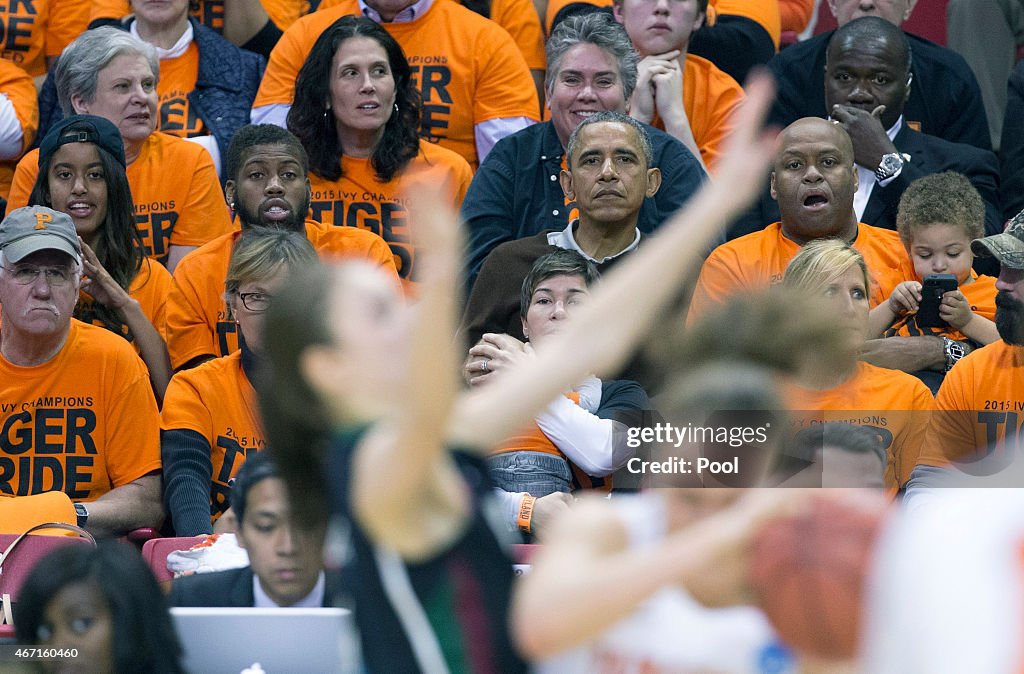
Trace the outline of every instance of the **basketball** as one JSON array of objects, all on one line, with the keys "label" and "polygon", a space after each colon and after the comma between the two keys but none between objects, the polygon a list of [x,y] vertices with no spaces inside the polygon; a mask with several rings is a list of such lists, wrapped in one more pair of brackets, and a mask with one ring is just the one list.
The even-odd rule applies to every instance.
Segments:
[{"label": "basketball", "polygon": [[843,503],[822,499],[809,514],[768,522],[755,538],[751,560],[751,583],[759,598],[759,604],[784,642],[796,650],[815,656],[833,659],[853,658],[857,651],[865,583],[884,509],[875,503]]}]

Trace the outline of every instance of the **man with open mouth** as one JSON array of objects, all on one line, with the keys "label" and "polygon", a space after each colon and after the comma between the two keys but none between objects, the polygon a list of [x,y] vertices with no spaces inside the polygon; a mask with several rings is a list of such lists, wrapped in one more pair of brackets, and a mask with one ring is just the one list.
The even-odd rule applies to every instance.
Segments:
[{"label": "man with open mouth", "polygon": [[914,279],[914,269],[896,232],[859,222],[853,209],[859,180],[850,137],[840,124],[817,118],[804,118],[788,126],[780,136],[780,149],[770,176],[770,194],[779,206],[780,220],[760,230],[730,241],[716,248],[703,265],[690,307],[690,319],[723,302],[732,294],[752,291],[781,281],[786,265],[804,244],[814,239],[834,237],[847,241],[865,257],[870,277],[869,295],[871,308],[887,300],[893,288],[901,282]]}]

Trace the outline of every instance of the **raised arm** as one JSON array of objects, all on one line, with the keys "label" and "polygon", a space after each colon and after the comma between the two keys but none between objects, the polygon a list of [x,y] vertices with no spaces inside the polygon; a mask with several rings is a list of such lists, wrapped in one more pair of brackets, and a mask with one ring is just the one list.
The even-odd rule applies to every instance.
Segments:
[{"label": "raised arm", "polygon": [[404,392],[390,416],[378,424],[364,437],[352,462],[352,508],[360,523],[377,541],[398,551],[402,556],[411,559],[427,556],[459,534],[469,508],[468,494],[453,462],[449,460],[445,435],[447,422],[459,387],[460,353],[454,336],[458,319],[462,240],[453,212],[439,194],[420,192],[413,195],[414,207],[410,209],[413,230],[427,245],[417,245],[417,261],[421,274],[418,292],[419,299],[411,327],[410,350]]},{"label": "raised arm", "polygon": [[[447,439],[454,444],[488,449],[534,417],[554,397],[592,371],[601,377],[619,367],[668,301],[674,296],[680,283],[691,274],[712,238],[758,194],[762,177],[776,150],[774,138],[762,133],[761,126],[772,97],[773,86],[769,78],[762,76],[752,79],[746,103],[737,110],[736,126],[715,178],[699,191],[685,208],[658,231],[657,244],[644,247],[611,272],[566,329],[532,360],[507,378],[500,387],[481,387],[459,396]],[[630,320],[613,320],[628,315]]]}]

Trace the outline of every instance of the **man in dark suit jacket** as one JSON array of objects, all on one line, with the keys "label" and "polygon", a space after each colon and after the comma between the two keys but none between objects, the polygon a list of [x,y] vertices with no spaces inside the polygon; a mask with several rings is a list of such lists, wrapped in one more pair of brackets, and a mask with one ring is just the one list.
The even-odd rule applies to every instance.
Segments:
[{"label": "man in dark suit jacket", "polygon": [[[917,130],[953,142],[970,144],[981,149],[991,150],[991,140],[980,89],[972,71],[962,57],[951,50],[911,34],[905,34],[913,53],[912,73],[914,85],[907,100],[905,112],[907,123]],[[783,50],[767,64],[778,82],[777,99],[770,118],[771,123],[784,127],[798,119],[809,116],[823,117],[829,113],[822,92],[827,48],[836,32],[827,32]],[[896,0],[886,3],[876,2],[873,7],[864,10],[862,0],[829,0],[830,5],[840,27],[861,16],[875,15],[899,27],[909,16],[914,3],[907,0]]]},{"label": "man in dark suit jacket", "polygon": [[1010,76],[1007,88],[1007,100],[1000,147],[1001,175],[1001,201],[1003,217],[1008,221],[1024,209],[1024,61],[1020,61],[1015,66]]},{"label": "man in dark suit jacket", "polygon": [[240,607],[328,607],[334,595],[328,589],[322,562],[323,543],[326,526],[324,522],[310,523],[295,522],[292,517],[284,481],[280,477],[275,466],[264,453],[248,456],[236,478],[231,496],[231,504],[238,521],[237,537],[240,546],[248,550],[250,567],[183,577],[173,581],[169,602],[173,606]]},{"label": "man in dark suit jacket", "polygon": [[[945,171],[964,173],[986,202],[985,231],[991,234],[1002,230],[1002,220],[998,206],[998,166],[993,153],[960,143],[954,143],[910,129],[904,118],[904,105],[914,82],[910,67],[911,56],[904,34],[889,22],[876,17],[865,17],[853,21],[838,30],[829,46],[824,91],[831,118],[846,129],[853,143],[859,179],[859,185],[854,205],[859,222],[894,230],[900,198],[908,186],[919,177]],[[736,236],[757,230],[778,219],[778,205],[766,195],[757,208],[735,225],[729,235]]]}]

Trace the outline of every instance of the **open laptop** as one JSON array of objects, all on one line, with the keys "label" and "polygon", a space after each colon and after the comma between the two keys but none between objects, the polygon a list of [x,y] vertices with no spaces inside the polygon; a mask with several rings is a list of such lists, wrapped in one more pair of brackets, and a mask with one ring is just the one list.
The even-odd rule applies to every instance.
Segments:
[{"label": "open laptop", "polygon": [[316,672],[347,674],[361,671],[356,627],[351,612],[345,609],[333,608],[266,609],[262,608],[203,608],[182,607],[170,609],[184,652],[185,671],[207,674],[238,674],[257,663],[266,674],[281,672]]}]

